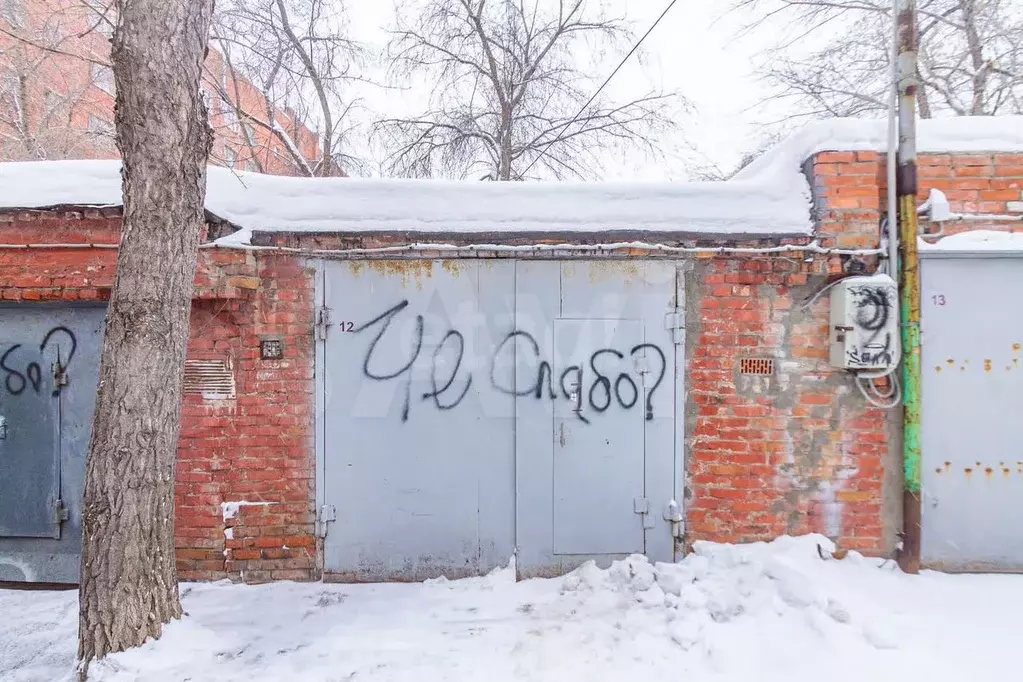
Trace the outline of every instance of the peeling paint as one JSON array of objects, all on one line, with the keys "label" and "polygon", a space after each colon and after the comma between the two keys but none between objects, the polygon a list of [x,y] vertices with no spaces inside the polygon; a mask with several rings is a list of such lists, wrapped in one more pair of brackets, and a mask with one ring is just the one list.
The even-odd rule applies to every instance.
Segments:
[{"label": "peeling paint", "polygon": [[[434,260],[428,259],[408,260],[379,260],[349,261],[348,266],[353,276],[358,278],[365,269],[372,269],[384,277],[389,278],[400,278],[404,288],[414,281],[417,289],[422,290],[424,280],[433,277]],[[441,261],[441,266],[453,274],[457,274],[458,264],[453,261]]]},{"label": "peeling paint", "polygon": [[446,272],[454,277],[460,277],[462,269],[457,261],[451,260],[441,261],[441,266]]}]

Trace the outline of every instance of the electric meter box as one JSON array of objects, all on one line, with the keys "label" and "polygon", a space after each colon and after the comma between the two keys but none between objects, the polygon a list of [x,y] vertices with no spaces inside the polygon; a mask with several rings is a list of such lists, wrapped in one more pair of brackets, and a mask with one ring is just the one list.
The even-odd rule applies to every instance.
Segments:
[{"label": "electric meter box", "polygon": [[830,297],[830,362],[832,366],[853,371],[883,372],[894,369],[899,363],[901,350],[897,283],[889,276],[884,274],[869,276],[855,276],[844,279],[833,285]]}]

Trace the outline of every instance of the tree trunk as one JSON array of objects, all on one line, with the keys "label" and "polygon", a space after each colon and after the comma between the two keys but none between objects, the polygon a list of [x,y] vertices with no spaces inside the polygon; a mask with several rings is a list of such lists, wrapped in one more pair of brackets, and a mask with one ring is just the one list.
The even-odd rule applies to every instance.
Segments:
[{"label": "tree trunk", "polygon": [[509,107],[503,105],[501,113],[500,134],[500,160],[497,179],[500,181],[510,181],[512,176],[512,154],[511,113]]},{"label": "tree trunk", "polygon": [[198,246],[204,222],[206,164],[212,138],[199,88],[214,0],[118,0],[119,22],[113,39],[117,141],[123,160],[123,227],[114,288],[108,310],[96,406],[88,457],[83,512],[83,547],[80,585],[79,678],[85,680],[90,660],[142,644],[149,637],[159,637],[164,623],[181,616],[174,551],[174,472],[181,411],[181,393]]}]

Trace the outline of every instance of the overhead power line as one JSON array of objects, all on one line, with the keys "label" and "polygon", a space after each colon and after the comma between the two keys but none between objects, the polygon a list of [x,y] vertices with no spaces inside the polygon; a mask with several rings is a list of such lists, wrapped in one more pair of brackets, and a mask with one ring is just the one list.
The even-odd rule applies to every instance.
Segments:
[{"label": "overhead power line", "polygon": [[[679,0],[672,0],[664,10],[626,55],[590,98],[569,121],[562,126],[559,136],[582,115],[630,58],[640,47],[645,40],[656,28]],[[546,153],[553,144],[558,141],[558,137],[554,137],[522,173],[524,177],[529,171]]]}]

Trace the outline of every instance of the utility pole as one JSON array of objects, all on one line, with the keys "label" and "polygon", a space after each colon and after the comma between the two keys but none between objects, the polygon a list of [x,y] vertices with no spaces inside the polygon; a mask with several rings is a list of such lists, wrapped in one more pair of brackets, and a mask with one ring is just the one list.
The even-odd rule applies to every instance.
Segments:
[{"label": "utility pole", "polygon": [[898,58],[897,62],[899,98],[898,127],[899,139],[897,181],[899,208],[900,239],[902,248],[901,267],[900,307],[902,331],[904,402],[903,464],[904,468],[903,523],[902,549],[899,554],[899,565],[906,573],[918,573],[920,565],[921,529],[921,372],[920,339],[921,299],[918,242],[918,224],[916,196],[918,188],[916,138],[917,55],[918,43],[916,0],[897,0]]}]

